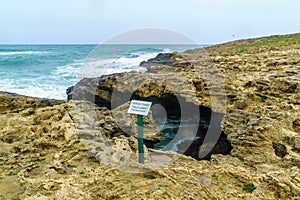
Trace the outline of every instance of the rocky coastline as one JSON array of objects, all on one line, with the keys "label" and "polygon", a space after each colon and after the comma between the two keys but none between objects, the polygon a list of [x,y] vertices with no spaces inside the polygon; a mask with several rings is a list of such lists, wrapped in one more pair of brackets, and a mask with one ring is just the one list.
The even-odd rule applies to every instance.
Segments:
[{"label": "rocky coastline", "polygon": [[[148,69],[146,73],[130,72],[83,79],[74,86],[67,89],[68,100],[64,101],[26,97],[8,93],[0,93],[0,199],[298,199],[300,194],[300,34],[292,34],[237,41],[179,53],[160,54],[156,57],[140,64]],[[165,113],[160,112],[160,107],[145,119],[145,134],[146,156],[152,152],[159,153],[161,150],[153,150],[155,144],[163,140],[162,134],[155,126],[155,120],[164,117],[181,121],[193,119],[198,112],[201,119],[215,119],[214,123],[199,121],[190,122],[188,128],[182,130],[183,137],[189,137],[189,130],[193,129],[198,139],[183,142],[176,146],[177,152],[166,152],[167,157],[177,157],[173,162],[160,168],[141,172],[130,173],[118,168],[118,163],[127,159],[131,161],[137,150],[135,117],[126,113],[130,99],[148,100],[165,108]],[[206,136],[220,131],[217,142],[203,140]],[[142,166],[133,165],[138,168]]]}]

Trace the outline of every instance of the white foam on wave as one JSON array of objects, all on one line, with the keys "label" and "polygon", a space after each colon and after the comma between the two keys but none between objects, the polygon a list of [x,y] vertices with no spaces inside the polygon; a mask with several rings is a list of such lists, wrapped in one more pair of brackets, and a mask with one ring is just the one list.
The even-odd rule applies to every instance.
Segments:
[{"label": "white foam on wave", "polygon": [[[33,80],[25,80],[19,81],[6,79],[2,79],[1,81],[0,79],[0,91],[15,93],[22,95],[34,97],[45,98],[63,100],[65,100],[67,96],[66,95],[66,86],[59,84],[52,84],[50,85],[46,83],[40,83],[39,81]],[[27,84],[23,86],[20,82],[27,82]]]},{"label": "white foam on wave", "polygon": [[48,54],[49,52],[31,51],[17,51],[13,52],[0,52],[0,56],[4,56],[15,55],[33,55],[44,54]]},{"label": "white foam on wave", "polygon": [[98,77],[102,75],[106,75],[116,73],[128,72],[133,71],[138,71],[144,73],[147,69],[144,67],[139,66],[141,62],[146,61],[157,56],[158,53],[166,53],[171,51],[169,49],[165,49],[160,51],[148,53],[144,51],[142,52],[137,52],[133,54],[136,57],[130,57],[122,56],[118,58],[112,59],[106,59],[92,60],[94,59],[85,62],[79,71],[78,78],[79,79],[85,78],[87,77],[91,78],[92,77]]},{"label": "white foam on wave", "polygon": [[53,72],[52,70],[52,74],[55,75],[65,77],[71,77],[69,76],[73,77],[77,76],[78,72],[79,74],[80,67],[84,64],[82,63],[71,63],[73,64],[69,64],[62,66],[57,67]]},{"label": "white foam on wave", "polygon": [[137,56],[138,57],[132,58],[130,58],[123,56],[118,59],[116,59],[115,64],[119,64],[122,67],[126,69],[126,67],[138,67],[139,65],[142,61],[146,61],[152,58],[154,58],[156,57],[158,53],[167,53],[171,51],[168,49],[164,49],[161,51],[154,52],[148,53],[143,52],[145,51],[139,52],[133,54]]},{"label": "white foam on wave", "polygon": [[88,58],[84,60],[74,60],[74,63],[69,64],[64,66],[57,67],[52,73],[58,76],[65,77],[76,77],[78,81],[84,78],[91,78],[109,74],[126,72],[133,71],[139,71],[144,73],[147,69],[144,67],[140,67],[139,65],[142,61],[146,61],[150,59],[155,57],[159,53],[165,53],[171,51],[168,49],[162,49],[164,50],[149,53],[145,51],[137,51],[133,54],[137,57],[128,57],[124,56],[108,59],[104,59]]},{"label": "white foam on wave", "polygon": [[106,69],[110,67],[109,66],[112,62],[113,64],[114,59],[101,59],[97,60],[93,59],[87,59],[83,64],[78,73],[77,76],[78,81],[83,78],[89,78],[98,77],[105,74]]}]

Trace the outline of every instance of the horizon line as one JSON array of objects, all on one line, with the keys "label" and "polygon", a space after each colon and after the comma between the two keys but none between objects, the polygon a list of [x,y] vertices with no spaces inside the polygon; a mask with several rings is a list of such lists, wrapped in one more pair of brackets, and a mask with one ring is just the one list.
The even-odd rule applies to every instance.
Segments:
[{"label": "horizon line", "polygon": [[196,45],[215,45],[213,44],[205,43],[187,44],[183,44],[177,43],[179,44],[165,43],[131,43],[104,43],[100,44],[94,43],[0,43],[0,45]]}]

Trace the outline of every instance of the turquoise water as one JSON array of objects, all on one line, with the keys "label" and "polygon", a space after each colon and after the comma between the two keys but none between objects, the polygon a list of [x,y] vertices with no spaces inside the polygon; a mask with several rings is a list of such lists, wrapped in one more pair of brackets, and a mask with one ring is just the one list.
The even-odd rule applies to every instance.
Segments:
[{"label": "turquoise water", "polygon": [[[203,46],[204,45],[99,45],[101,46],[93,45],[0,45],[0,91],[3,91],[38,97],[58,99],[66,99],[66,89],[70,86],[74,85],[83,76],[98,76],[104,73],[107,74],[135,70],[146,70],[138,67],[139,63],[155,57],[158,53],[171,52],[176,51],[181,52],[190,49]],[[105,72],[99,72],[95,71],[91,74],[87,73],[81,73],[85,66],[91,66],[98,69],[105,68]]]}]

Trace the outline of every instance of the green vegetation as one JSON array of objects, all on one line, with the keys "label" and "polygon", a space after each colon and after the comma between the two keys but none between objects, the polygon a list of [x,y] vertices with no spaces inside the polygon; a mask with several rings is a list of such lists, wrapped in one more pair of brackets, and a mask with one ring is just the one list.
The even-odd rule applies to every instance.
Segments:
[{"label": "green vegetation", "polygon": [[237,158],[242,162],[244,162],[244,158],[242,157]]},{"label": "green vegetation", "polygon": [[262,102],[265,102],[267,100],[267,96],[265,91],[259,91],[260,94],[259,95],[261,99]]},{"label": "green vegetation", "polygon": [[41,146],[42,150],[46,150],[50,149],[49,145],[45,144],[42,144]]},{"label": "green vegetation", "polygon": [[261,91],[260,92],[262,95],[266,95],[266,92],[265,91]]},{"label": "green vegetation", "polygon": [[26,185],[28,183],[26,182],[21,182],[20,185],[22,187]]},{"label": "green vegetation", "polygon": [[253,50],[260,48],[281,48],[286,46],[299,45],[300,45],[300,33],[296,33],[298,34],[282,35],[277,35],[255,39],[236,41],[232,43],[233,45],[231,48],[232,51],[236,53],[238,52],[241,53],[247,52]]},{"label": "green vegetation", "polygon": [[148,192],[145,192],[146,197],[149,198],[150,198],[151,191],[146,191]]},{"label": "green vegetation", "polygon": [[261,97],[261,101],[264,102],[268,99],[267,98],[265,94],[262,94]]},{"label": "green vegetation", "polygon": [[213,180],[217,181],[218,180],[218,176],[215,174],[213,174],[212,177]]},{"label": "green vegetation", "polygon": [[257,188],[253,185],[255,184],[249,183],[251,184],[245,184],[243,188],[243,190],[247,192],[251,193]]}]

